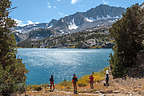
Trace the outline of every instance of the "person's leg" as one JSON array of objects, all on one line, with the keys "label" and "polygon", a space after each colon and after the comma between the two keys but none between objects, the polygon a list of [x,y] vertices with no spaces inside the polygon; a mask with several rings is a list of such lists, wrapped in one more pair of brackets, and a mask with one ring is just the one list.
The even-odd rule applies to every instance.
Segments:
[{"label": "person's leg", "polygon": [[52,91],[52,84],[50,84],[50,91]]},{"label": "person's leg", "polygon": [[108,87],[109,85],[109,77],[107,81]]},{"label": "person's leg", "polygon": [[90,83],[90,88],[93,89],[93,82]]},{"label": "person's leg", "polygon": [[90,81],[90,87],[92,90],[92,83]]},{"label": "person's leg", "polygon": [[74,88],[74,93],[75,95],[77,90],[76,83],[73,84]]},{"label": "person's leg", "polygon": [[108,77],[106,80],[106,86],[110,85],[108,83]]},{"label": "person's leg", "polygon": [[76,83],[75,87],[76,95],[77,93],[77,85]]},{"label": "person's leg", "polygon": [[91,87],[92,86],[91,88],[94,89],[93,82],[92,83]]},{"label": "person's leg", "polygon": [[74,93],[75,95],[75,84],[73,82]]},{"label": "person's leg", "polygon": [[55,86],[53,82],[53,91],[55,88]]}]

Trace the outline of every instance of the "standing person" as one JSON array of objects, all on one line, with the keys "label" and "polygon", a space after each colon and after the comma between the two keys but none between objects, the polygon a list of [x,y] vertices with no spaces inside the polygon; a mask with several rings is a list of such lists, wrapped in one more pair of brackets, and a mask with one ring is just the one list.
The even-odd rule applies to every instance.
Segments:
[{"label": "standing person", "polygon": [[76,74],[74,74],[72,80],[73,85],[74,89],[74,94],[77,94],[77,84],[78,78],[77,80]]},{"label": "standing person", "polygon": [[90,88],[93,89],[95,87],[93,85],[94,81],[93,72],[89,77],[90,84]]},{"label": "standing person", "polygon": [[[54,84],[54,80],[53,75],[51,75],[50,82],[50,90],[51,92],[54,91],[55,87]],[[53,88],[52,89],[52,87],[53,87]]]},{"label": "standing person", "polygon": [[106,70],[106,86],[109,86],[109,70]]}]

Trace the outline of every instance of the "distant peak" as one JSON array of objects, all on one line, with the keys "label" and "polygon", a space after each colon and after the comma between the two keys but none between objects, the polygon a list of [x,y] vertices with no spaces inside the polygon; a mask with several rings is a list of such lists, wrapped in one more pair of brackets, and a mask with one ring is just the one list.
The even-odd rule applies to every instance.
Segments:
[{"label": "distant peak", "polygon": [[110,6],[107,4],[101,4],[98,6]]},{"label": "distant peak", "polygon": [[142,3],[141,6],[142,10],[144,7],[144,3]]},{"label": "distant peak", "polygon": [[52,19],[51,21],[58,21],[56,19]]},{"label": "distant peak", "polygon": [[104,4],[100,4],[100,5],[96,7],[112,7],[110,5]]}]

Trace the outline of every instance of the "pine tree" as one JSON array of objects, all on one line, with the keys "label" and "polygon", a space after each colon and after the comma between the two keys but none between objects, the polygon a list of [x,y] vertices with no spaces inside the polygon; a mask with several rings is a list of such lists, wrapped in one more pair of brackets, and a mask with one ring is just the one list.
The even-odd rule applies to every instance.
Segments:
[{"label": "pine tree", "polygon": [[123,17],[114,24],[113,23],[112,28],[109,29],[111,35],[115,40],[115,48],[113,48],[115,54],[111,55],[110,65],[111,63],[112,73],[115,78],[120,77],[124,77],[122,76],[128,75],[128,68],[133,68],[131,67],[136,66],[136,57],[138,52],[143,48],[142,45],[142,40],[144,39],[140,39],[139,36],[143,34],[142,28],[139,28],[139,24],[140,25],[142,21],[142,17],[144,16],[143,12],[138,4],[137,4],[127,9],[127,10],[125,14],[123,14]]},{"label": "pine tree", "polygon": [[25,91],[24,90],[25,82],[26,78],[25,73],[28,71],[25,69],[25,65],[23,64],[21,59],[16,59],[16,51],[17,53],[16,47],[16,43],[15,38],[12,32],[11,33],[11,28],[15,26],[16,25],[14,20],[12,20],[9,16],[9,10],[11,10],[11,2],[8,0],[0,0],[0,93],[4,96],[8,96],[12,93]]}]

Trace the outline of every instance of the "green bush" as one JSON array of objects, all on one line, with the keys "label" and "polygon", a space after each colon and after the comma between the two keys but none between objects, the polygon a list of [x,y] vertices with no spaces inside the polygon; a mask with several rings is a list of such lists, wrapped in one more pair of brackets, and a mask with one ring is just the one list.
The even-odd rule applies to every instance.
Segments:
[{"label": "green bush", "polygon": [[40,87],[35,87],[34,90],[37,91],[41,91],[43,89]]},{"label": "green bush", "polygon": [[78,84],[79,87],[84,87],[88,85],[89,84],[81,82],[79,83]]},{"label": "green bush", "polygon": [[42,86],[40,85],[31,85],[27,87],[27,90],[31,91],[29,90],[37,91],[41,91],[42,90]]}]

